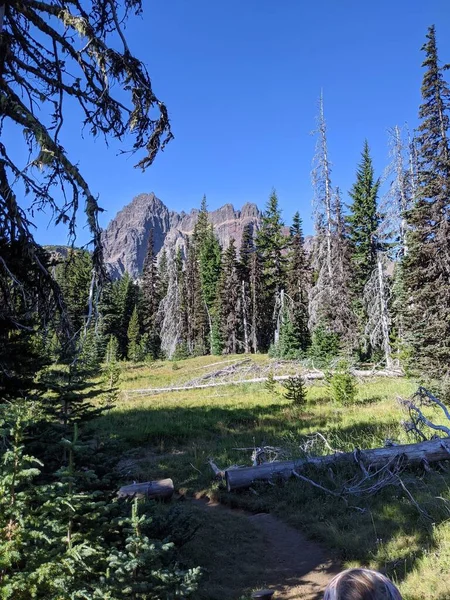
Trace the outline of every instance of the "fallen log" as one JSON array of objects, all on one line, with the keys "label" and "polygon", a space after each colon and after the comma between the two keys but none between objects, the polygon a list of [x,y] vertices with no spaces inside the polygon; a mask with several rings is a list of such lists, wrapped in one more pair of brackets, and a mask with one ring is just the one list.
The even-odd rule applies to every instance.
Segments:
[{"label": "fallen log", "polygon": [[117,494],[119,498],[133,497],[151,499],[170,499],[174,492],[174,485],[172,479],[168,478],[160,480],[141,483],[134,483],[130,485],[121,487]]},{"label": "fallen log", "polygon": [[[133,389],[125,390],[126,394],[149,395],[170,392],[175,392],[200,389],[220,387],[262,383],[266,382],[268,378],[266,376],[247,379],[244,379],[192,385],[186,384],[178,386],[155,388]],[[372,371],[352,370],[352,374],[356,377],[404,377],[403,373],[399,371],[392,371],[382,370],[374,372]],[[325,373],[318,371],[314,372],[299,373],[306,381],[320,380],[325,379]],[[296,375],[294,373],[289,375],[273,376],[274,381],[285,381]]]},{"label": "fallen log", "polygon": [[300,471],[306,467],[325,468],[341,465],[346,463],[363,464],[366,469],[378,468],[391,463],[399,462],[403,465],[417,465],[436,462],[450,458],[450,438],[439,438],[419,443],[393,446],[349,452],[335,453],[330,455],[283,461],[266,462],[256,466],[225,470],[225,478],[228,491],[244,488],[249,488],[255,481],[268,481],[278,478],[290,478],[294,471]]}]

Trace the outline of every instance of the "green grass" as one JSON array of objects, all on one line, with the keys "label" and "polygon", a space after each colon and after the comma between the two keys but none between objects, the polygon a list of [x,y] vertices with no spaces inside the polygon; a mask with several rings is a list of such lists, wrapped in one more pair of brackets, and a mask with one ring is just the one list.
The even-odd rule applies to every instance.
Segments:
[{"label": "green grass", "polygon": [[[396,400],[397,396],[409,396],[417,385],[411,380],[378,378],[358,384],[357,403],[347,407],[336,406],[328,399],[326,387],[321,382],[308,386],[308,405],[303,409],[293,407],[283,398],[281,386],[277,386],[277,394],[271,397],[261,384],[193,390],[149,396],[131,396],[124,391],[116,407],[97,421],[94,434],[120,456],[118,471],[124,481],[172,477],[178,490],[187,496],[208,495],[232,506],[254,511],[270,511],[325,544],[329,550],[348,564],[365,564],[386,572],[397,581],[407,600],[420,600],[432,597],[439,600],[450,597],[450,583],[445,576],[450,563],[450,476],[437,468],[429,473],[420,470],[403,474],[404,482],[417,501],[432,517],[431,521],[423,518],[399,487],[390,487],[369,498],[355,498],[353,504],[359,508],[347,507],[344,502],[294,479],[281,486],[255,485],[256,494],[249,492],[227,493],[214,482],[206,459],[213,457],[219,466],[249,463],[249,452],[238,452],[234,448],[265,444],[285,447],[294,455],[299,453],[299,442],[309,433],[320,431],[334,448],[345,450],[382,446],[387,438],[403,443],[410,442],[399,423],[405,417]],[[219,361],[214,356],[178,361],[179,369],[173,370],[171,362],[157,362],[151,365],[125,365],[121,384],[123,390],[173,385],[195,378],[206,372],[203,366]],[[208,534],[205,540],[190,543],[188,555],[211,569]],[[335,488],[356,474],[352,469],[343,472],[317,475],[326,486]],[[220,583],[205,579],[204,597],[219,598],[224,589]],[[259,355],[256,360],[264,364],[270,359]],[[225,566],[222,585],[227,587]]]}]

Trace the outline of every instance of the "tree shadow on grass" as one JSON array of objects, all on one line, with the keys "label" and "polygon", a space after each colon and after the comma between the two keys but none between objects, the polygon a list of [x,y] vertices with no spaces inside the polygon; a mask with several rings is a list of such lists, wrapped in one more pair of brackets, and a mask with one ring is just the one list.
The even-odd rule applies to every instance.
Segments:
[{"label": "tree shadow on grass", "polygon": [[[450,478],[435,471],[428,473],[412,469],[402,475],[411,494],[430,516],[430,521],[421,515],[400,486],[391,486],[372,496],[352,498],[347,505],[339,498],[331,496],[304,482],[292,480],[283,485],[255,485],[256,494],[248,491],[237,493],[216,492],[222,501],[253,512],[264,511],[271,512],[325,544],[343,559],[371,565],[399,581],[404,580],[426,553],[438,547],[432,523],[438,525],[449,519],[445,502],[436,498],[449,499]],[[246,408],[206,406],[187,408],[181,406],[140,408],[124,411],[114,410],[96,420],[96,433],[105,439],[112,438],[120,441],[124,448],[156,448],[142,472],[142,477],[153,478],[171,476],[177,489],[184,489],[189,493],[212,489],[213,475],[206,463],[208,457],[213,456],[221,468],[236,463],[249,464],[249,453],[236,453],[234,447],[250,447],[263,441],[270,445],[282,445],[286,436],[300,437],[303,431],[323,428],[326,424],[326,417],[308,414],[302,422],[302,415],[290,414],[287,405],[274,403]],[[341,450],[382,446],[387,433],[391,436],[392,424],[367,421],[344,427],[335,422],[326,434],[331,445]],[[358,474],[357,468],[349,467],[332,473],[309,474],[318,482],[330,489],[337,489]]]}]

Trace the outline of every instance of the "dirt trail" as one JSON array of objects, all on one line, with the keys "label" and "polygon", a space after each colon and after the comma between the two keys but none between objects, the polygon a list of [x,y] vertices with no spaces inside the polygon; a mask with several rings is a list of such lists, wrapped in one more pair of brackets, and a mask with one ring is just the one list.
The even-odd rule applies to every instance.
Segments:
[{"label": "dirt trail", "polygon": [[274,600],[321,600],[326,586],[329,581],[340,569],[340,565],[336,562],[327,558],[325,551],[316,543],[309,541],[302,533],[286,524],[268,513],[252,514],[239,510],[230,509],[218,503],[210,501],[196,501],[196,504],[201,505],[206,509],[211,510],[225,511],[229,514],[238,513],[245,516],[254,527],[262,532],[265,543],[260,561],[264,562],[265,582],[265,587],[275,590]]}]

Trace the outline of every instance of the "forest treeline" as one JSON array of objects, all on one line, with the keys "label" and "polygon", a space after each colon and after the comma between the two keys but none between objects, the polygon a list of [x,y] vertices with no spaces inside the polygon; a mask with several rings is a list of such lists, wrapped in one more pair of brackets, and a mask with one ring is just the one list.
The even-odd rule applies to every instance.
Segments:
[{"label": "forest treeline", "polygon": [[[134,283],[128,275],[105,286],[99,305],[99,321],[96,325],[97,342],[103,349],[110,336],[116,336],[120,357],[136,361],[156,357],[178,358],[211,353],[269,352],[282,358],[300,358],[309,356],[319,362],[340,354],[391,366],[397,361],[433,376],[448,372],[450,312],[449,291],[450,258],[449,211],[450,199],[449,108],[450,93],[437,53],[434,28],[430,28],[424,48],[426,56],[422,92],[423,102],[419,109],[420,125],[412,136],[405,128],[395,127],[390,132],[390,161],[382,180],[375,173],[367,140],[364,145],[347,204],[332,177],[323,104],[321,99],[317,131],[317,148],[313,169],[315,234],[311,252],[305,251],[301,216],[296,212],[287,235],[275,190],[271,193],[257,231],[246,225],[239,249],[232,238],[229,248],[222,249],[208,220],[207,201],[203,199],[195,229],[184,250],[163,249],[157,265],[151,232],[141,279]],[[91,266],[88,253],[75,253],[57,273],[75,330],[83,327],[88,301]]]}]

